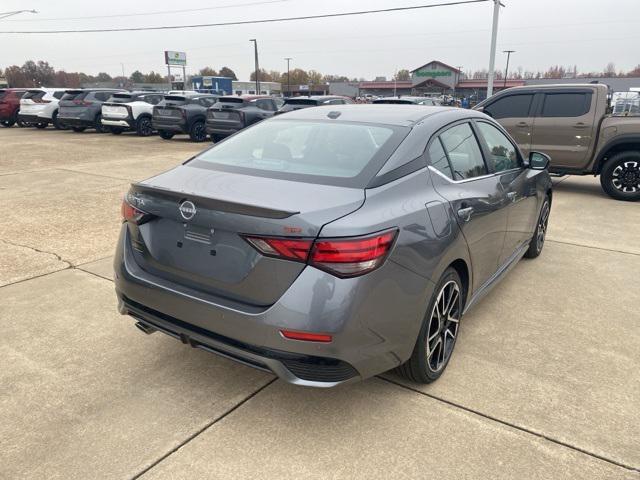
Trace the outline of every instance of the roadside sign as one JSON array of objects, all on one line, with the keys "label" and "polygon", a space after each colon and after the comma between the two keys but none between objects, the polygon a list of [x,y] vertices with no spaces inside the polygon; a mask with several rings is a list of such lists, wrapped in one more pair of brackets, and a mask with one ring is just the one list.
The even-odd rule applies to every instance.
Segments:
[{"label": "roadside sign", "polygon": [[186,56],[186,52],[169,51],[165,51],[165,64],[171,66],[171,65],[180,66],[187,66]]},{"label": "roadside sign", "polygon": [[299,85],[299,90],[302,91],[309,91],[309,85]]}]

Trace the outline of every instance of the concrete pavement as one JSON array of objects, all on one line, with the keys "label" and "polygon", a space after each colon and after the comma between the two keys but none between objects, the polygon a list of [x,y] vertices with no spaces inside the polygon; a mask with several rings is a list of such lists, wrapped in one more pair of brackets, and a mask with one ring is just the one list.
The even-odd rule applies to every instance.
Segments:
[{"label": "concrete pavement", "polygon": [[328,391],[297,388],[275,381],[272,376],[190,348],[160,334],[145,336],[116,311],[111,274],[111,257],[119,225],[119,200],[129,184],[179,163],[208,145],[148,138],[10,128],[0,130],[0,200],[11,207],[0,219],[0,464],[0,478],[424,478],[639,478],[640,368],[640,292],[636,284],[640,267],[640,207],[612,200],[600,193],[597,178],[565,178],[556,185],[548,242],[540,259],[521,262],[497,288],[465,317],[451,366],[437,383],[426,387],[406,383],[393,374]]}]

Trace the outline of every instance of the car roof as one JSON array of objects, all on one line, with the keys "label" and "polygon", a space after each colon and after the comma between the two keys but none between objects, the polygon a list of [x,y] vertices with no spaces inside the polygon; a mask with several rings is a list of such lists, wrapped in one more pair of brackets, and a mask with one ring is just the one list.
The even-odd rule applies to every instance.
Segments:
[{"label": "car roof", "polygon": [[441,113],[448,112],[456,117],[455,112],[459,112],[459,118],[479,117],[486,118],[485,114],[466,109],[459,109],[454,107],[428,106],[405,104],[349,104],[347,105],[330,105],[296,110],[274,118],[281,119],[318,120],[326,120],[330,112],[337,112],[341,113],[335,120],[368,123],[375,123],[402,126],[411,126],[427,117],[434,116]]}]

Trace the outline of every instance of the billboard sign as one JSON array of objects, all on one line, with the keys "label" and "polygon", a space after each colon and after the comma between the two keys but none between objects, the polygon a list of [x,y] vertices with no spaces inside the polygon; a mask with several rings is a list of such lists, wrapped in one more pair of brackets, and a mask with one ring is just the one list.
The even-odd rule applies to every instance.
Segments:
[{"label": "billboard sign", "polygon": [[171,66],[187,66],[186,56],[186,52],[169,51],[165,51],[165,64]]}]

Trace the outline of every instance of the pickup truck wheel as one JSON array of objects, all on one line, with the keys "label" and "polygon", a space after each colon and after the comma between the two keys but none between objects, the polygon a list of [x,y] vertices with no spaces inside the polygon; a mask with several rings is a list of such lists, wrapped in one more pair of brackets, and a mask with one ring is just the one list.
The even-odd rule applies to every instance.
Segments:
[{"label": "pickup truck wheel", "polygon": [[138,118],[136,125],[136,131],[138,135],[144,137],[152,135],[153,131],[151,118],[146,116]]},{"label": "pickup truck wheel", "polygon": [[6,128],[12,127],[15,123],[15,121],[13,120],[4,120],[6,121],[1,121],[0,124],[1,125]]},{"label": "pickup truck wheel", "polygon": [[77,133],[80,133],[85,131],[86,127],[72,127],[72,130]]},{"label": "pickup truck wheel", "polygon": [[191,126],[189,133],[190,139],[195,142],[201,142],[205,141],[207,136],[204,121],[195,121]]},{"label": "pickup truck wheel", "polygon": [[614,199],[626,201],[635,201],[640,200],[640,152],[634,151],[624,151],[614,155],[605,163],[600,176],[600,180],[603,190]]},{"label": "pickup truck wheel", "polygon": [[173,138],[174,134],[173,132],[172,132],[160,130],[158,132],[161,138],[165,140],[169,140]]}]

